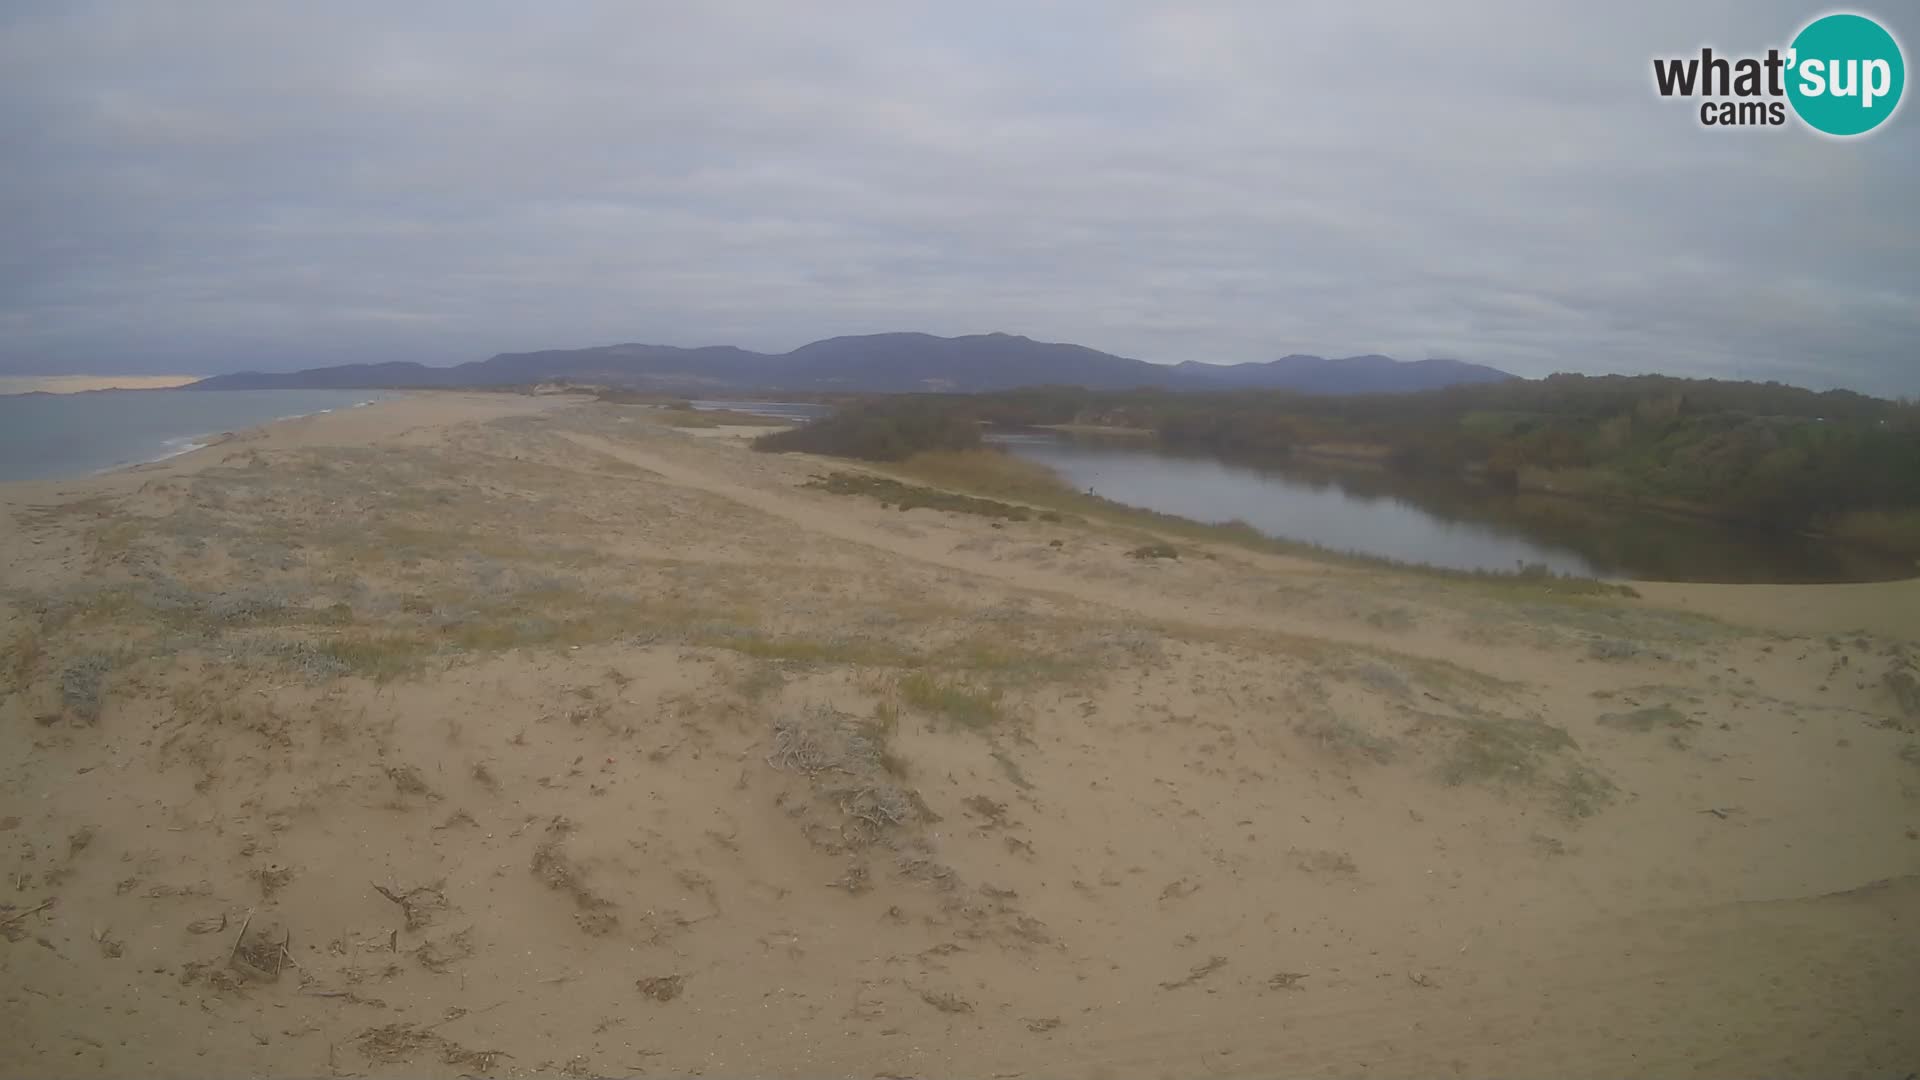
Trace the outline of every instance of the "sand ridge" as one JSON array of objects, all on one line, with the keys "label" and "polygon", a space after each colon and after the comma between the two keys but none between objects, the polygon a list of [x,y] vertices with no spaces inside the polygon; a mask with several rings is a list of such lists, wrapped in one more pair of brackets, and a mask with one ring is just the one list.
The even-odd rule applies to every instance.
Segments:
[{"label": "sand ridge", "polygon": [[0,1075],[1193,1075],[1827,1075],[1908,1068],[1920,1049],[1902,1010],[1920,988],[1920,724],[1899,690],[1916,652],[1909,589],[1646,587],[1639,601],[1496,589],[1181,542],[1178,560],[1130,559],[1140,534],[1103,525],[898,511],[803,486],[838,463],[768,455],[647,422],[650,409],[499,395],[424,395],[262,428],[173,461],[86,480],[0,488]]}]

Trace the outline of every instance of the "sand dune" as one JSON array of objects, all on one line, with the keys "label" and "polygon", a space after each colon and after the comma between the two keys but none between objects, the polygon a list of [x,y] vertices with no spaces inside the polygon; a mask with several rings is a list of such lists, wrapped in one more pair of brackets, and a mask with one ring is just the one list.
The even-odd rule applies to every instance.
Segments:
[{"label": "sand dune", "polygon": [[1920,704],[1917,588],[1647,586],[1639,599],[1603,599],[1342,567],[1176,540],[1177,560],[1130,558],[1143,535],[1103,525],[898,510],[805,485],[838,463],[768,455],[647,422],[649,409],[497,395],[427,395],[271,426],[171,461],[87,480],[0,489],[0,1075],[972,1076],[1902,1076],[1920,1057],[1910,1002],[1920,997]]}]

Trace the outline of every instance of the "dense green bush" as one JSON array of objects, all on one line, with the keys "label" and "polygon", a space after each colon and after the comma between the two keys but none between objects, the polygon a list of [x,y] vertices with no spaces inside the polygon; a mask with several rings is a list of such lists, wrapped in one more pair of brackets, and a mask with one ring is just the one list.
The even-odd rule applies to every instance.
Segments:
[{"label": "dense green bush", "polygon": [[753,447],[764,452],[804,452],[871,461],[901,461],[919,452],[972,449],[981,445],[979,424],[950,400],[903,397],[849,405],[828,416],[796,428],[759,437]]}]

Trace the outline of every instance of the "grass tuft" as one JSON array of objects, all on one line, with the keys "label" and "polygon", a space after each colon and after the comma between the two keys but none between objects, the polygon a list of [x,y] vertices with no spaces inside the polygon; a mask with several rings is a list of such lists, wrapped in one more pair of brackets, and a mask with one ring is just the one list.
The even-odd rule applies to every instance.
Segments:
[{"label": "grass tuft", "polygon": [[1426,717],[1429,722],[1451,729],[1455,736],[1440,767],[1441,780],[1451,786],[1470,784],[1529,789],[1542,794],[1560,815],[1571,820],[1596,814],[1612,800],[1616,787],[1601,772],[1562,756],[1579,748],[1565,730],[1536,720],[1477,715],[1460,717]]},{"label": "grass tuft", "polygon": [[25,690],[37,675],[45,660],[45,646],[39,633],[30,626],[18,632],[9,640],[4,653],[5,659],[4,669],[7,677],[7,688],[16,692]]},{"label": "grass tuft", "polygon": [[265,651],[283,664],[300,672],[310,681],[317,682],[350,675],[364,676],[383,682],[417,672],[435,650],[429,644],[414,638],[388,634],[360,634],[318,639],[281,640],[267,644]]},{"label": "grass tuft", "polygon": [[889,478],[858,473],[834,472],[825,477],[815,477],[803,486],[842,495],[867,496],[878,500],[885,506],[897,507],[902,512],[918,508],[926,508],[1014,521],[1027,521],[1032,514],[1025,507],[903,483]]},{"label": "grass tuft", "polygon": [[890,748],[891,726],[881,719],[860,720],[825,706],[815,705],[774,719],[767,763],[774,769],[806,775],[816,794],[839,810],[841,819],[836,847],[853,851],[875,842],[888,830],[934,819],[919,793],[898,783],[911,770],[907,761]]},{"label": "grass tuft", "polygon": [[1379,764],[1391,763],[1395,756],[1398,746],[1394,740],[1372,734],[1348,721],[1330,713],[1323,713],[1300,722],[1295,728],[1297,733],[1313,742],[1335,759],[1349,763],[1368,762]]},{"label": "grass tuft", "polygon": [[980,730],[991,726],[1003,719],[1000,702],[1001,690],[991,687],[983,688],[921,672],[915,672],[902,678],[897,685],[902,700],[910,706],[928,714],[969,729]]},{"label": "grass tuft", "polygon": [[61,702],[72,718],[89,725],[97,723],[104,705],[106,677],[115,664],[110,654],[92,653],[75,658],[64,668],[60,677]]},{"label": "grass tuft", "polygon": [[1536,777],[1544,755],[1576,747],[1573,739],[1562,729],[1537,721],[1481,716],[1446,718],[1458,733],[1442,765],[1441,779],[1450,786],[1472,783],[1527,783]]},{"label": "grass tuft", "polygon": [[1680,729],[1697,725],[1696,721],[1691,720],[1672,706],[1663,705],[1634,710],[1630,712],[1605,714],[1596,719],[1601,725],[1638,733],[1647,733],[1657,729]]}]

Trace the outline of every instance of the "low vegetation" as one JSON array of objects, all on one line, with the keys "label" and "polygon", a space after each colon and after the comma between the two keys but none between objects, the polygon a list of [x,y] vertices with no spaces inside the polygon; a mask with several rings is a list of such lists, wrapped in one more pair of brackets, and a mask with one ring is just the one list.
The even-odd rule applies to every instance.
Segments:
[{"label": "low vegetation", "polygon": [[727,409],[698,409],[688,406],[663,408],[647,418],[651,421],[678,428],[703,429],[725,426],[784,427],[790,422],[779,418]]},{"label": "low vegetation", "polygon": [[1385,764],[1393,761],[1398,751],[1398,744],[1392,739],[1376,735],[1330,712],[1321,711],[1294,724],[1294,730],[1333,758],[1349,764]]},{"label": "low vegetation", "polygon": [[1070,494],[1053,471],[1045,466],[993,448],[980,447],[962,450],[920,452],[901,462],[888,465],[887,470],[927,484],[1036,505],[1054,505]]},{"label": "low vegetation", "polygon": [[[832,834],[811,833],[814,840],[833,850],[856,851],[880,841],[893,830],[910,827],[932,817],[918,792],[902,783],[910,767],[891,747],[892,724],[878,720],[864,720],[814,704],[796,712],[778,716],[772,722],[766,761],[772,769],[804,775],[820,801],[834,810],[838,819]],[[864,885],[864,873],[846,883],[853,892],[856,880]]]},{"label": "low vegetation", "polygon": [[1441,781],[1451,786],[1474,784],[1534,791],[1545,799],[1560,816],[1573,820],[1594,815],[1611,802],[1615,791],[1612,781],[1577,759],[1577,744],[1565,730],[1541,721],[1479,713],[1457,716],[1423,716],[1420,728],[1441,733],[1450,740],[1439,770]]},{"label": "low vegetation", "polygon": [[866,496],[879,500],[883,506],[896,508],[901,511],[926,508],[1014,521],[1026,521],[1033,515],[1026,507],[904,483],[889,478],[859,473],[835,472],[823,477],[816,477],[803,486],[826,491],[833,494]]},{"label": "low vegetation", "polygon": [[849,405],[808,425],[762,436],[754,441],[754,448],[764,452],[805,452],[869,461],[902,461],[918,453],[978,448],[981,444],[979,424],[945,400],[906,397]]},{"label": "low vegetation", "polygon": [[924,713],[968,729],[980,730],[991,726],[1002,719],[1001,692],[997,687],[973,685],[953,678],[939,676],[923,671],[916,671],[900,679],[897,689],[905,704]]},{"label": "low vegetation", "polygon": [[1636,733],[1648,733],[1656,730],[1683,729],[1696,724],[1673,706],[1662,705],[1642,708],[1628,712],[1605,714],[1596,719],[1598,724]]},{"label": "low vegetation", "polygon": [[69,716],[80,723],[90,725],[98,721],[104,704],[106,679],[114,666],[113,657],[100,653],[90,653],[76,657],[62,670],[59,682],[60,699]]}]

